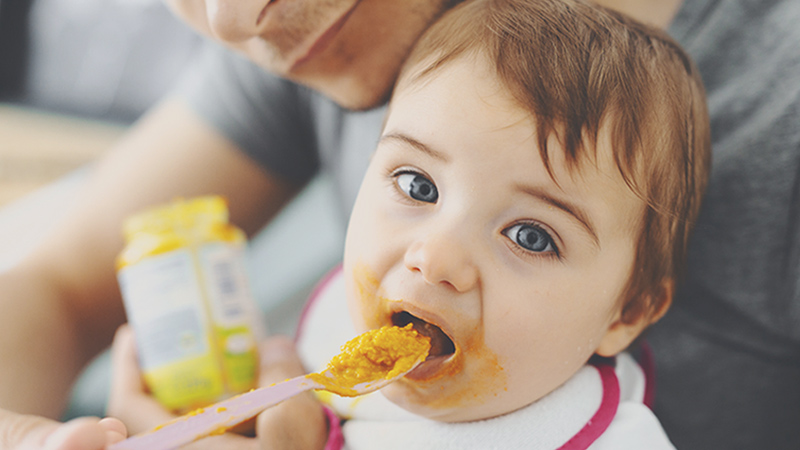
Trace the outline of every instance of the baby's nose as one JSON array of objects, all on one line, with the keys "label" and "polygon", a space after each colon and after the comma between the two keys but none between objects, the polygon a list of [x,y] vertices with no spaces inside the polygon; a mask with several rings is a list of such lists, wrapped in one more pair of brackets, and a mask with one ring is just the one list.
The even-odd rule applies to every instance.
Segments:
[{"label": "baby's nose", "polygon": [[455,235],[444,232],[442,233],[431,233],[413,242],[406,251],[404,258],[406,268],[414,272],[420,273],[424,280],[431,285],[442,284],[448,285],[459,292],[466,292],[473,288],[478,282],[478,271],[470,255],[469,242],[460,242]]}]

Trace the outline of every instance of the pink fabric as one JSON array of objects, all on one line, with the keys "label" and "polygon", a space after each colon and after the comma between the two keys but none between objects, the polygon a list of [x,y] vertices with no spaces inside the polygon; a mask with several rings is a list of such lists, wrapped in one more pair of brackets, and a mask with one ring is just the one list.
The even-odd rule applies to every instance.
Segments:
[{"label": "pink fabric", "polygon": [[334,411],[324,405],[323,408],[327,419],[329,428],[327,441],[324,450],[341,450],[344,445],[344,438],[339,417],[335,413]]},{"label": "pink fabric", "polygon": [[616,414],[620,401],[620,391],[619,382],[616,375],[612,362],[608,362],[592,363],[598,371],[601,377],[603,392],[600,406],[594,415],[580,431],[557,450],[585,450],[608,428]]},{"label": "pink fabric", "polygon": [[[329,283],[342,269],[341,264],[329,272],[317,285],[312,292],[302,311],[294,338],[296,343],[299,339],[304,327],[306,318],[310,310]],[[344,438],[340,419],[333,410],[323,404],[323,409],[327,419],[328,425],[328,438],[324,450],[341,450],[344,445]]]},{"label": "pink fabric", "polygon": [[326,289],[328,285],[343,269],[342,265],[338,264],[336,267],[329,271],[315,287],[309,297],[301,313],[294,339],[296,344],[297,343],[304,327],[306,318],[311,308],[316,302],[322,292]]}]

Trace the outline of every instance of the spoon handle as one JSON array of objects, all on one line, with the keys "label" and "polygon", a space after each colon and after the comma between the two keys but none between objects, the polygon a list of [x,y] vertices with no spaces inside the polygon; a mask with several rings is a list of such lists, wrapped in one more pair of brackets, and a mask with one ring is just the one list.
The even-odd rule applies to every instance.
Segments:
[{"label": "spoon handle", "polygon": [[108,450],[170,450],[211,435],[219,434],[255,416],[265,409],[305,391],[323,387],[305,376],[300,376],[270,386],[257,389],[187,414],[147,432],[140,433],[109,447]]}]

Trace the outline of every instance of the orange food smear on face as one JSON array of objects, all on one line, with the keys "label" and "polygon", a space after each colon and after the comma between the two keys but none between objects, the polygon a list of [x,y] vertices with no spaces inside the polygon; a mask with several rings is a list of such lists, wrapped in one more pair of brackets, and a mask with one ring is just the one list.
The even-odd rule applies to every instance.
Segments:
[{"label": "orange food smear on face", "polygon": [[354,396],[358,394],[353,388],[357,385],[395,377],[411,369],[417,361],[424,360],[430,349],[430,339],[416,332],[410,324],[402,328],[395,326],[387,326],[366,332],[347,342],[341,349],[341,353],[331,359],[325,371],[333,377],[318,373],[308,375],[311,379],[324,385],[327,390],[345,396]]}]

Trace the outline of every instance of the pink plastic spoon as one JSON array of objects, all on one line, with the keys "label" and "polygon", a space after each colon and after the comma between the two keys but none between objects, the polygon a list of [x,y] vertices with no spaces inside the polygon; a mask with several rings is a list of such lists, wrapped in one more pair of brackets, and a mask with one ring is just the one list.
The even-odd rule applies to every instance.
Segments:
[{"label": "pink plastic spoon", "polygon": [[410,355],[414,359],[407,369],[396,373],[392,370],[391,376],[381,376],[377,379],[365,381],[354,386],[339,382],[329,367],[323,371],[293,378],[267,387],[263,387],[187,414],[157,427],[153,430],[138,434],[109,447],[108,450],[170,450],[206,437],[222,434],[231,428],[255,416],[264,410],[298,394],[313,389],[322,389],[350,396],[362,395],[377,390],[402,377],[424,361],[428,353],[429,345],[422,353]]}]

